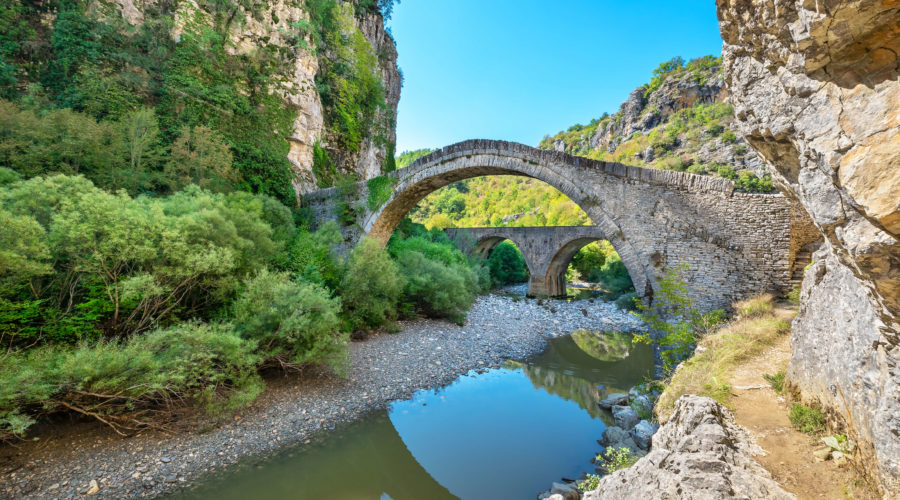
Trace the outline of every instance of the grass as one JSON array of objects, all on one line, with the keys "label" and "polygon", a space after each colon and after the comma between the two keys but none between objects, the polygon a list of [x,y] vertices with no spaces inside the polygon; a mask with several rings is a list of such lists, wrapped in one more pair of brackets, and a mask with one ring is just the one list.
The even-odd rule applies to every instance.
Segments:
[{"label": "grass", "polygon": [[761,295],[735,304],[738,315],[736,319],[700,339],[694,355],[688,360],[672,375],[658,401],[655,410],[658,417],[665,419],[670,415],[678,398],[685,394],[696,394],[710,397],[727,406],[731,388],[726,382],[735,368],[744,361],[755,356],[777,339],[789,332],[789,324],[775,315],[773,298],[769,295]]},{"label": "grass", "polygon": [[785,380],[785,372],[782,370],[773,375],[769,374],[764,374],[763,377],[770,385],[777,394],[781,394],[784,388]]},{"label": "grass", "polygon": [[807,434],[814,435],[821,435],[825,430],[825,416],[817,406],[809,406],[799,403],[793,403],[790,409],[789,418],[793,427],[798,430]]},{"label": "grass", "polygon": [[748,318],[763,317],[772,314],[774,309],[774,301],[772,295],[768,294],[760,294],[745,300],[734,303],[735,310],[739,318]]}]

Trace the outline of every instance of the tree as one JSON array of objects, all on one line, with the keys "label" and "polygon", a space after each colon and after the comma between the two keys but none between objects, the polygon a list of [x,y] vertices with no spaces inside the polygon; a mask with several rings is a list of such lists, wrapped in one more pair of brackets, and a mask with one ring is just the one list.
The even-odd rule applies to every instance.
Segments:
[{"label": "tree", "polygon": [[171,190],[175,191],[189,184],[196,184],[205,189],[218,192],[231,191],[240,181],[240,174],[232,165],[233,157],[227,142],[213,130],[203,126],[184,128],[171,147],[170,158],[165,169],[165,177]]},{"label": "tree", "polygon": [[129,162],[129,168],[126,172],[127,176],[125,179],[116,179],[113,184],[115,188],[128,186],[131,194],[136,194],[140,188],[148,184],[149,173],[148,169],[154,165],[160,158],[162,153],[159,143],[159,127],[154,111],[149,108],[143,107],[126,116],[123,122],[127,155]]}]

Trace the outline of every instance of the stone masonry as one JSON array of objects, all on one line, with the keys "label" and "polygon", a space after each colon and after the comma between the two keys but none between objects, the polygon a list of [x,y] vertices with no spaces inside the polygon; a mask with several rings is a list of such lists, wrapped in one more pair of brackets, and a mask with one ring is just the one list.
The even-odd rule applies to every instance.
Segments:
[{"label": "stone masonry", "polygon": [[[505,227],[459,228],[446,229],[445,232],[456,241],[467,240],[474,243],[474,247],[470,253],[486,258],[501,241],[510,240],[519,248],[528,267],[530,275],[528,297],[561,297],[566,295],[566,271],[571,260],[580,249],[591,242],[610,238],[595,226],[556,226],[554,227]],[[645,289],[646,283],[636,284],[636,288]]]},{"label": "stone masonry", "polygon": [[[727,307],[734,301],[762,291],[787,292],[792,266],[790,247],[792,229],[803,226],[792,218],[791,202],[780,194],[755,194],[736,192],[730,180],[677,172],[631,167],[616,163],[596,161],[559,152],[535,149],[518,143],[484,140],[470,140],[443,148],[386,177],[391,186],[390,196],[373,210],[366,181],[351,187],[325,189],[305,195],[304,202],[317,222],[342,219],[344,236],[349,245],[365,235],[386,243],[398,223],[424,196],[455,181],[485,175],[520,175],[539,179],[562,191],[589,215],[597,232],[614,245],[630,275],[640,297],[651,299],[666,269],[685,263],[690,269],[683,275],[697,306],[704,309]],[[351,216],[357,222],[347,224]]]}]

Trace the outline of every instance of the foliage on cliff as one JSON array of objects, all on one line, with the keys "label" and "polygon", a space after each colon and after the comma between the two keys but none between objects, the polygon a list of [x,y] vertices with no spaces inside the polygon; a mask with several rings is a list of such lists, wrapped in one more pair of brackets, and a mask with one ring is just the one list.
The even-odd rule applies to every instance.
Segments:
[{"label": "foliage on cliff", "polygon": [[[316,82],[323,102],[331,156],[339,164],[369,139],[386,146],[393,120],[385,106],[377,55],[352,20],[355,15],[392,11],[394,0],[361,0],[340,5],[336,0],[308,0],[311,22],[291,23],[282,34],[288,44],[264,44],[251,51],[237,49],[232,34],[248,18],[260,19],[269,4],[258,0],[199,1],[195,6],[157,4],[142,6],[142,21],[131,25],[113,3],[72,0],[33,2],[14,0],[0,7],[0,96],[19,107],[3,109],[17,118],[6,123],[0,163],[28,176],[50,173],[82,173],[104,188],[127,188],[131,194],[168,192],[203,174],[216,178],[220,189],[237,189],[270,195],[288,204],[294,204],[287,138],[292,132],[296,112],[282,96],[293,76],[287,73],[299,51],[317,51],[321,63]],[[72,161],[83,161],[100,173],[82,172]],[[198,155],[211,157],[200,161],[199,174],[188,164]],[[29,157],[44,154],[29,164],[17,157],[26,149]],[[290,5],[300,6],[301,0],[291,0]]]},{"label": "foliage on cliff", "polygon": [[773,190],[771,179],[753,168],[758,164],[744,142],[733,131],[734,112],[727,100],[721,73],[721,58],[706,56],[686,62],[680,56],[662,63],[654,71],[650,82],[634,91],[619,111],[611,115],[606,113],[586,125],[576,124],[565,131],[543,138],[540,147],[606,161],[613,161],[630,165],[718,176],[734,180],[737,189],[756,192],[768,192]]}]

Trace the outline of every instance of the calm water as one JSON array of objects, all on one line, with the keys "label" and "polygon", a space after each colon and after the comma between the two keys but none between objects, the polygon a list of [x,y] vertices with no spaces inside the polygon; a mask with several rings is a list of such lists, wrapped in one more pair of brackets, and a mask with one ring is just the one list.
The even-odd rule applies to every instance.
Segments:
[{"label": "calm water", "polygon": [[356,422],[332,431],[317,442],[287,451],[260,464],[244,464],[214,478],[184,496],[188,498],[240,499],[255,498],[290,499],[316,498],[339,499],[510,499],[533,498],[563,476],[574,478],[592,470],[589,460],[601,448],[596,444],[609,418],[595,404],[609,392],[619,392],[643,381],[652,371],[652,352],[648,345],[632,345],[627,334],[602,334],[584,331],[552,340],[544,353],[521,362],[509,361],[502,368],[464,376],[439,391],[418,391],[410,401],[399,401]]}]

